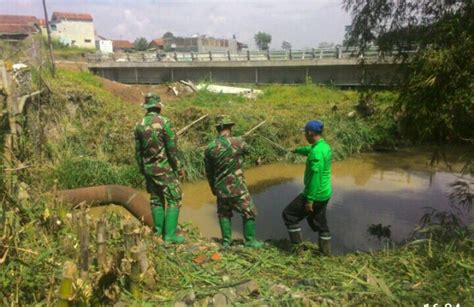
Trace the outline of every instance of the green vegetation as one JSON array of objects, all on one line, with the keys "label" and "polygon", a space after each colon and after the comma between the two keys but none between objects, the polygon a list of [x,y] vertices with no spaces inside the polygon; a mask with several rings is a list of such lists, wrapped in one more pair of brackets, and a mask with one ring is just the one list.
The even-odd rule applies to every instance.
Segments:
[{"label": "green vegetation", "polygon": [[[66,60],[79,60],[85,57],[86,54],[90,53],[94,53],[97,51],[93,48],[84,48],[71,46],[64,44],[57,39],[53,39],[52,42],[54,53],[55,59]],[[43,44],[47,45],[47,39],[43,37],[44,41]]]},{"label": "green vegetation", "polygon": [[[263,95],[255,100],[249,100],[244,97],[204,92],[167,103],[162,113],[171,118],[176,128],[183,127],[204,114],[209,114],[210,118],[197,125],[180,138],[181,153],[189,181],[202,178],[204,174],[203,157],[204,146],[215,137],[214,120],[216,114],[231,113],[236,122],[235,135],[241,135],[263,120],[268,122],[246,139],[253,149],[246,162],[249,167],[258,161],[266,163],[287,159],[293,160],[299,158],[279,149],[268,140],[288,148],[306,143],[299,129],[308,119],[321,118],[326,124],[326,137],[333,146],[335,159],[343,159],[349,155],[370,149],[373,144],[391,145],[396,131],[392,117],[386,112],[395,96],[390,92],[378,92],[374,94],[376,112],[371,117],[365,118],[357,115],[349,116],[358,102],[358,94],[354,91],[343,91],[333,88],[306,84],[301,86],[274,85],[262,87]],[[46,188],[51,186],[53,179],[59,179],[60,188],[69,188],[109,183],[118,183],[136,187],[142,181],[135,164],[133,133],[134,124],[142,118],[144,110],[137,104],[128,104],[104,89],[100,80],[90,73],[59,70],[57,79],[47,81],[53,93],[48,104],[42,107],[42,117],[53,119],[45,133],[44,156],[48,156],[49,160],[38,162],[37,175],[46,179]],[[34,177],[23,178],[29,182],[35,181]],[[35,148],[24,148],[32,154]],[[33,146],[34,142],[24,142]]]},{"label": "green vegetation", "polygon": [[272,36],[268,33],[259,31],[259,32],[254,35],[254,39],[256,44],[260,50],[268,50],[272,39]]},{"label": "green vegetation", "polygon": [[[474,68],[474,3],[470,0],[448,1],[421,1],[413,0],[396,2],[387,0],[377,1],[344,0],[345,7],[353,16],[351,31],[346,40],[346,44],[358,47],[361,54],[373,44],[378,45],[385,54],[394,55],[406,62],[403,79],[400,88],[400,94],[395,107],[400,117],[403,136],[419,142],[434,141],[439,143],[474,139],[474,97],[473,92]],[[417,51],[409,56],[409,51]]]},{"label": "green vegetation", "polygon": [[[372,253],[357,253],[329,258],[321,257],[313,245],[307,244],[293,254],[285,241],[268,242],[268,248],[260,251],[249,250],[237,245],[225,252],[220,251],[215,243],[202,239],[191,225],[186,225],[188,244],[179,248],[165,247],[144,229],[137,232],[146,245],[149,268],[140,281],[141,298],[135,298],[127,291],[130,280],[130,260],[120,262],[124,241],[122,232],[123,217],[114,212],[106,212],[108,234],[108,266],[99,270],[95,260],[96,251],[95,220],[91,222],[89,247],[91,258],[88,280],[74,278],[74,303],[85,304],[122,302],[128,304],[135,302],[159,304],[181,300],[192,289],[198,300],[230,290],[237,283],[252,278],[258,286],[260,294],[235,297],[236,301],[246,304],[302,304],[310,302],[333,305],[366,303],[381,304],[420,304],[428,300],[466,302],[473,299],[473,291],[469,284],[469,277],[473,269],[473,242],[470,230],[458,225],[448,227],[436,226],[439,215],[429,220],[429,226],[406,245]],[[56,79],[44,76],[43,80],[51,90],[41,105],[32,105],[19,146],[22,158],[32,167],[19,172],[19,179],[25,183],[22,199],[3,198],[5,204],[14,209],[5,212],[5,239],[0,244],[0,254],[7,254],[0,273],[0,299],[4,302],[13,301],[44,304],[54,303],[63,265],[67,261],[78,262],[77,211],[73,214],[45,191],[102,184],[117,184],[140,186],[142,179],[135,167],[133,133],[134,123],[141,119],[144,110],[138,105],[126,103],[106,90],[98,78],[88,73],[59,70]],[[247,139],[254,149],[247,162],[250,166],[257,160],[267,163],[278,160],[295,158],[266,141],[263,137],[289,148],[305,143],[299,129],[310,118],[322,118],[326,125],[326,137],[333,146],[335,158],[340,159],[357,152],[370,149],[374,144],[393,145],[397,131],[390,109],[397,96],[391,92],[372,92],[361,95],[354,91],[343,91],[334,88],[307,84],[300,86],[275,85],[262,87],[263,95],[253,101],[242,97],[204,92],[167,103],[164,113],[172,118],[176,127],[180,128],[204,114],[230,113],[236,121],[235,134],[242,134],[266,118],[268,122]],[[202,148],[215,136],[212,120],[205,120],[180,138],[181,154],[190,179],[202,178],[203,173]],[[279,294],[272,288],[278,283],[290,288]],[[361,104],[370,106],[370,115],[357,111]]]},{"label": "green vegetation", "polygon": [[[74,278],[74,304],[111,304],[118,301],[125,304],[139,303],[162,304],[181,300],[192,290],[196,296],[196,301],[213,296],[220,292],[227,293],[238,283],[250,279],[254,280],[259,288],[259,294],[234,297],[235,301],[245,304],[291,305],[309,303],[332,305],[382,304],[387,305],[421,305],[427,302],[456,302],[462,305],[474,299],[471,277],[474,269],[474,242],[471,236],[472,230],[460,227],[448,227],[435,221],[430,226],[420,230],[414,240],[404,246],[371,253],[357,253],[333,257],[322,257],[312,244],[307,244],[292,252],[287,245],[288,241],[270,241],[264,250],[245,249],[240,245],[233,245],[229,251],[220,251],[214,242],[201,239],[195,230],[188,225],[186,229],[189,244],[179,247],[165,247],[143,228],[137,230],[139,238],[147,244],[149,268],[140,279],[141,298],[133,298],[128,291],[130,268],[129,257],[121,262],[121,253],[125,252],[121,216],[109,210],[105,215],[108,232],[107,251],[108,265],[102,271],[96,264],[96,253],[95,220],[91,221],[89,249],[91,257],[88,280]],[[7,224],[15,227],[15,233],[9,227],[5,234],[12,239],[7,260],[0,269],[0,299],[6,302],[50,304],[56,301],[62,266],[67,260],[77,262],[79,244],[75,217],[44,194],[37,199],[33,207],[25,203],[20,211],[6,215]],[[289,288],[278,293],[273,287],[278,284]]]}]

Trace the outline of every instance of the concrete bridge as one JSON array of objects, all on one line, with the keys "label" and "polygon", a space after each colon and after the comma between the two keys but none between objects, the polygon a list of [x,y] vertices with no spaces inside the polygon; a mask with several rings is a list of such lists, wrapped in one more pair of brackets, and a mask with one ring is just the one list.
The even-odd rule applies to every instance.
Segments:
[{"label": "concrete bridge", "polygon": [[393,63],[391,59],[380,59],[377,52],[365,58],[365,64],[361,66],[361,59],[339,50],[331,53],[312,50],[311,52],[286,52],[282,55],[268,52],[251,53],[232,55],[228,53],[216,54],[191,54],[187,57],[183,54],[170,53],[163,57],[158,53],[127,54],[110,56],[106,58],[90,58],[88,66],[93,73],[108,79],[124,83],[135,84],[156,84],[184,80],[199,82],[203,81],[219,83],[253,83],[257,84],[280,83],[303,83],[307,80],[320,84],[332,84],[338,86],[356,86],[365,85],[388,86],[397,83],[399,72],[399,65]]}]

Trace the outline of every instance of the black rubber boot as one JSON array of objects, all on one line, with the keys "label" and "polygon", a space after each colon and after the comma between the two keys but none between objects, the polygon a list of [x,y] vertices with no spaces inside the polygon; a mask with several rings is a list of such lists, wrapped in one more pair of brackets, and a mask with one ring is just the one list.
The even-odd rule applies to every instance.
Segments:
[{"label": "black rubber boot", "polygon": [[322,254],[326,256],[331,256],[331,237],[330,233],[326,232],[322,232],[324,233],[320,233],[319,238],[319,247]]},{"label": "black rubber boot", "polygon": [[289,227],[288,225],[288,230],[290,241],[293,244],[299,244],[303,242],[301,231],[301,229],[299,225],[290,225]]}]

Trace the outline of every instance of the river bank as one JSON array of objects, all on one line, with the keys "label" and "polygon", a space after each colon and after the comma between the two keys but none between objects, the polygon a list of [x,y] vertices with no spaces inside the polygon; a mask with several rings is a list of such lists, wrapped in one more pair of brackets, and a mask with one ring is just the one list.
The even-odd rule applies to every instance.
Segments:
[{"label": "river bank", "polygon": [[[106,89],[100,79],[88,73],[61,70],[56,79],[47,78],[43,80],[51,91],[41,103],[29,105],[27,118],[19,146],[19,157],[29,164],[17,172],[20,192],[18,199],[6,198],[7,208],[1,242],[0,299],[4,304],[53,304],[57,302],[59,285],[63,279],[62,269],[66,262],[87,263],[86,274],[73,275],[74,294],[71,300],[79,304],[170,304],[187,300],[198,307],[225,296],[226,302],[233,304],[277,305],[319,304],[330,305],[367,304],[424,304],[428,302],[466,303],[472,300],[474,296],[470,278],[474,265],[472,233],[467,227],[443,223],[436,219],[404,245],[391,245],[380,251],[365,253],[355,252],[329,258],[320,256],[315,245],[309,242],[293,252],[285,240],[269,240],[265,250],[244,249],[239,242],[228,251],[221,251],[215,241],[204,237],[192,226],[183,221],[182,229],[188,241],[185,245],[167,247],[147,229],[113,211],[106,210],[100,217],[106,225],[106,266],[98,265],[97,221],[92,219],[88,208],[69,211],[54,198],[54,190],[102,184],[121,184],[143,188],[133,157],[133,125],[144,115],[140,105],[127,103]],[[299,161],[257,137],[262,135],[288,148],[304,142],[298,129],[308,118],[321,117],[327,125],[327,138],[333,147],[336,159],[340,160],[361,151],[367,151],[377,144],[392,146],[396,129],[396,119],[387,111],[395,93],[375,93],[374,103],[376,112],[370,117],[347,115],[354,110],[359,98],[356,92],[306,84],[294,87],[279,85],[268,87],[260,99],[249,101],[239,97],[205,92],[166,104],[164,113],[172,118],[176,127],[180,128],[203,114],[231,113],[237,119],[236,134],[243,133],[265,118],[270,121],[248,140],[254,149],[248,160],[247,168],[259,161],[267,165],[248,171],[249,181],[255,172],[255,181],[249,182],[254,194],[269,192],[273,186],[290,182],[302,172],[302,165],[270,164]],[[212,122],[208,121],[187,133],[179,142],[190,181],[202,178],[202,146],[214,137]],[[365,182],[371,187],[379,186],[380,168],[357,168],[357,162],[342,166],[341,174],[353,174],[350,184],[352,188],[365,186],[356,183]],[[143,245],[148,266],[139,278],[131,277],[130,245],[124,237],[136,234],[136,244]],[[192,205],[198,205],[208,188],[199,183],[185,185],[185,197],[192,196]],[[233,296],[236,285],[251,279],[257,290]],[[418,183],[418,176],[402,173],[402,185]],[[392,188],[401,177],[387,171],[383,178],[392,178],[386,186]],[[288,197],[300,187],[293,184],[291,192],[276,193],[269,199]],[[138,282],[139,295],[130,294],[130,282]],[[387,163],[398,164],[403,169],[404,161],[395,155]],[[78,227],[78,219],[81,215],[86,227]],[[84,243],[84,229],[88,231],[88,241]],[[422,176],[421,184],[425,186],[428,179]],[[261,212],[262,217],[271,215]]]}]

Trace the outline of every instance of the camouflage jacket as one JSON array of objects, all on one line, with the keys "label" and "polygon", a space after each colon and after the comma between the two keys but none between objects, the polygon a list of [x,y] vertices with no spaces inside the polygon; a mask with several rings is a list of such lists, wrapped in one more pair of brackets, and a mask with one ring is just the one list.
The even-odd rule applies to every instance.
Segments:
[{"label": "camouflage jacket", "polygon": [[170,182],[175,180],[180,169],[180,163],[177,156],[177,140],[169,119],[155,112],[148,112],[140,123],[135,126],[136,158],[139,167],[142,174],[146,175],[159,177],[163,183]]},{"label": "camouflage jacket", "polygon": [[205,168],[208,181],[213,194],[220,198],[227,198],[239,196],[248,193],[248,189],[245,180],[242,168],[242,164],[243,156],[249,153],[248,145],[240,138],[219,136],[209,144],[205,152]]}]

